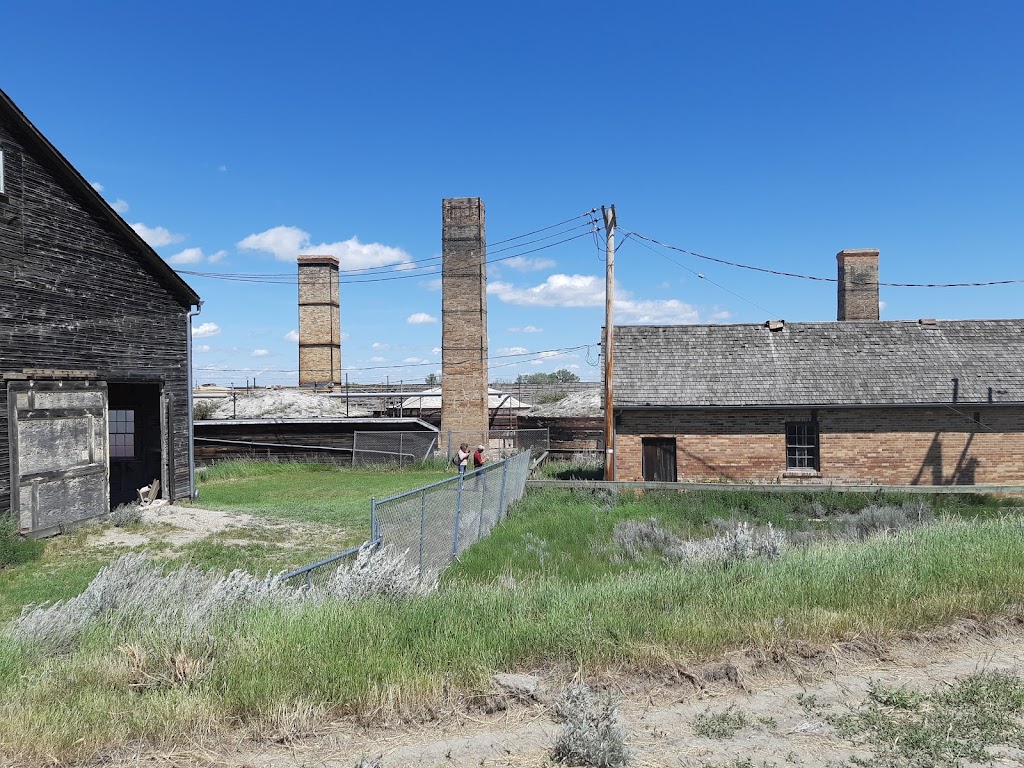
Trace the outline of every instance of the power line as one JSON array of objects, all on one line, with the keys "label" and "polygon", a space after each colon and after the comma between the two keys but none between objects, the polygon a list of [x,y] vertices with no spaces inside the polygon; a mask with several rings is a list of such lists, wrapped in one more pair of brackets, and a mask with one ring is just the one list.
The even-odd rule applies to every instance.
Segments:
[{"label": "power line", "polygon": [[[709,256],[667,244],[641,234],[624,230],[627,234],[665,248],[706,260],[717,263],[763,273],[808,280],[837,283],[839,278],[816,276],[758,267]],[[1024,283],[1024,279],[1010,279],[1008,280],[949,283],[911,283],[879,282],[878,286],[893,287],[936,288],[981,287],[1016,284]]]}]

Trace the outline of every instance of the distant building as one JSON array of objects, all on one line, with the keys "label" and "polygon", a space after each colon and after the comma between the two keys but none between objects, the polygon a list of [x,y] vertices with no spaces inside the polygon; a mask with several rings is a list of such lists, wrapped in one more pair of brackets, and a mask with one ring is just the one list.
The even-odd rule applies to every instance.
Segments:
[{"label": "distant building", "polygon": [[0,90],[0,274],[0,440],[0,515],[11,514],[25,533],[47,533],[75,521],[108,512],[111,506],[136,498],[136,489],[159,480],[162,499],[189,498],[193,488],[189,375],[192,308],[201,304],[198,296],[132,229]]},{"label": "distant building", "polygon": [[839,321],[815,323],[770,322],[759,324],[655,326],[616,326],[614,398],[616,479],[918,485],[1024,484],[1024,320],[956,320],[878,321],[878,251],[845,251],[839,255]]}]

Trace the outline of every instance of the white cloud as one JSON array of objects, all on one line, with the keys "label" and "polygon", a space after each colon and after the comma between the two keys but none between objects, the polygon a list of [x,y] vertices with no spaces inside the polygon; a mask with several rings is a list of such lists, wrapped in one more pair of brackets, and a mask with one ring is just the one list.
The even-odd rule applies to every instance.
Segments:
[{"label": "white cloud", "polygon": [[615,301],[615,313],[616,321],[630,322],[640,324],[692,324],[700,321],[699,314],[694,306],[675,299],[665,300],[637,300],[624,299]]},{"label": "white cloud", "polygon": [[422,282],[423,287],[431,291],[438,291],[442,289],[442,280],[438,278],[437,278]]},{"label": "white cloud", "polygon": [[519,288],[509,283],[498,281],[487,284],[487,293],[492,294],[505,303],[526,306],[588,307],[604,305],[604,280],[595,276],[579,275],[552,274],[541,285],[525,288]]},{"label": "white cloud", "polygon": [[293,329],[284,335],[283,339],[290,342],[294,343],[298,343],[299,339],[299,335],[297,331]]},{"label": "white cloud", "polygon": [[150,227],[140,222],[129,224],[135,231],[146,243],[155,248],[180,242],[184,240],[185,236],[180,234],[172,233],[164,227]]},{"label": "white cloud", "polygon": [[260,233],[251,234],[236,244],[242,249],[268,252],[281,261],[295,261],[299,254],[326,255],[336,256],[342,269],[358,270],[389,265],[404,267],[412,257],[402,249],[377,243],[361,243],[355,236],[347,240],[313,245],[309,233],[299,228],[290,226],[277,226]]},{"label": "white cloud", "polygon": [[206,262],[211,263],[215,263],[221,260],[225,256],[227,252],[223,250],[205,256],[202,248],[195,247],[193,248],[187,248],[178,253],[166,258],[169,264],[185,265],[190,264],[198,264]]},{"label": "white cloud", "polygon": [[381,363],[386,362],[386,358],[378,356],[374,356],[374,357],[369,358],[369,362],[374,363]]},{"label": "white cloud", "polygon": [[370,345],[372,349],[388,349],[392,346],[387,343],[378,342],[374,342]]},{"label": "white cloud", "polygon": [[418,312],[408,317],[406,322],[409,324],[426,324],[437,323],[438,319],[435,317],[426,313]]},{"label": "white cloud", "polygon": [[879,303],[879,316],[886,309],[887,305],[888,304],[884,301],[880,300]]},{"label": "white cloud", "polygon": [[208,353],[212,351],[212,347],[208,345],[204,344],[202,345],[194,346],[193,351],[197,353]]},{"label": "white cloud", "polygon": [[265,349],[255,349],[251,351],[251,356],[256,357],[264,357],[270,354],[269,350]]},{"label": "white cloud", "polygon": [[100,193],[104,192],[104,185],[99,182],[90,182],[90,186],[96,191]]},{"label": "white cloud", "polygon": [[[502,302],[524,306],[567,307],[599,307],[604,305],[605,298],[604,279],[596,276],[555,274],[548,277],[544,283],[531,287],[521,288],[505,282],[495,282],[488,285],[487,292],[494,295]],[[617,289],[615,303],[616,321],[639,323],[697,323],[700,317],[695,307],[675,299],[663,300],[634,300],[629,292]]]},{"label": "white cloud", "polygon": [[531,361],[531,364],[536,366],[541,365],[548,360],[559,357],[565,354],[564,352],[552,351],[545,351],[538,353],[537,358]]},{"label": "white cloud", "polygon": [[130,207],[128,203],[124,199],[118,198],[110,205],[117,213],[122,215],[128,212]]},{"label": "white cloud", "polygon": [[539,333],[543,332],[543,329],[530,325],[523,327],[509,328],[508,331],[514,333]]},{"label": "white cloud", "polygon": [[431,361],[421,358],[409,357],[402,360],[403,363],[410,364],[427,364],[431,362]]},{"label": "white cloud", "polygon": [[716,306],[712,309],[711,320],[718,321],[729,319],[733,317],[733,313],[725,309],[722,309]]},{"label": "white cloud", "polygon": [[515,347],[508,347],[497,350],[499,355],[522,355],[529,354],[529,350],[523,347]]},{"label": "white cloud", "polygon": [[556,266],[556,261],[549,259],[540,257],[536,258],[531,258],[520,256],[516,256],[507,259],[502,262],[505,266],[521,271],[537,271],[552,268]]},{"label": "white cloud", "polygon": [[221,332],[221,328],[213,322],[205,322],[192,328],[192,334],[193,338],[206,338],[214,336]]},{"label": "white cloud", "polygon": [[435,355],[441,354],[442,352],[443,351],[441,347],[435,347],[431,349],[431,353]]}]

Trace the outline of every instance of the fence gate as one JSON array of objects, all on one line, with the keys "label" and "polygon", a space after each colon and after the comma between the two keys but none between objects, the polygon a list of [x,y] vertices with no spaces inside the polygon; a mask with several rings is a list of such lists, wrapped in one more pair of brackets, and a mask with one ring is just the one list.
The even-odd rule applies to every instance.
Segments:
[{"label": "fence gate", "polygon": [[105,381],[13,381],[9,383],[8,392],[12,514],[18,519],[21,532],[38,535],[57,531],[60,526],[109,512],[107,389]]}]

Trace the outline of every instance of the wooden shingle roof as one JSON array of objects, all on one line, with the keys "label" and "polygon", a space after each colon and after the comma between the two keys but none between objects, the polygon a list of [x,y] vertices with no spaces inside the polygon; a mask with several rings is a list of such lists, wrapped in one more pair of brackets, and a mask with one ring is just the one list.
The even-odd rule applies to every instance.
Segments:
[{"label": "wooden shingle roof", "polygon": [[758,407],[881,404],[1024,403],[1024,320],[955,320],[924,323],[917,321],[856,321],[786,324],[774,331],[762,324],[647,326],[615,326],[614,407]]}]

